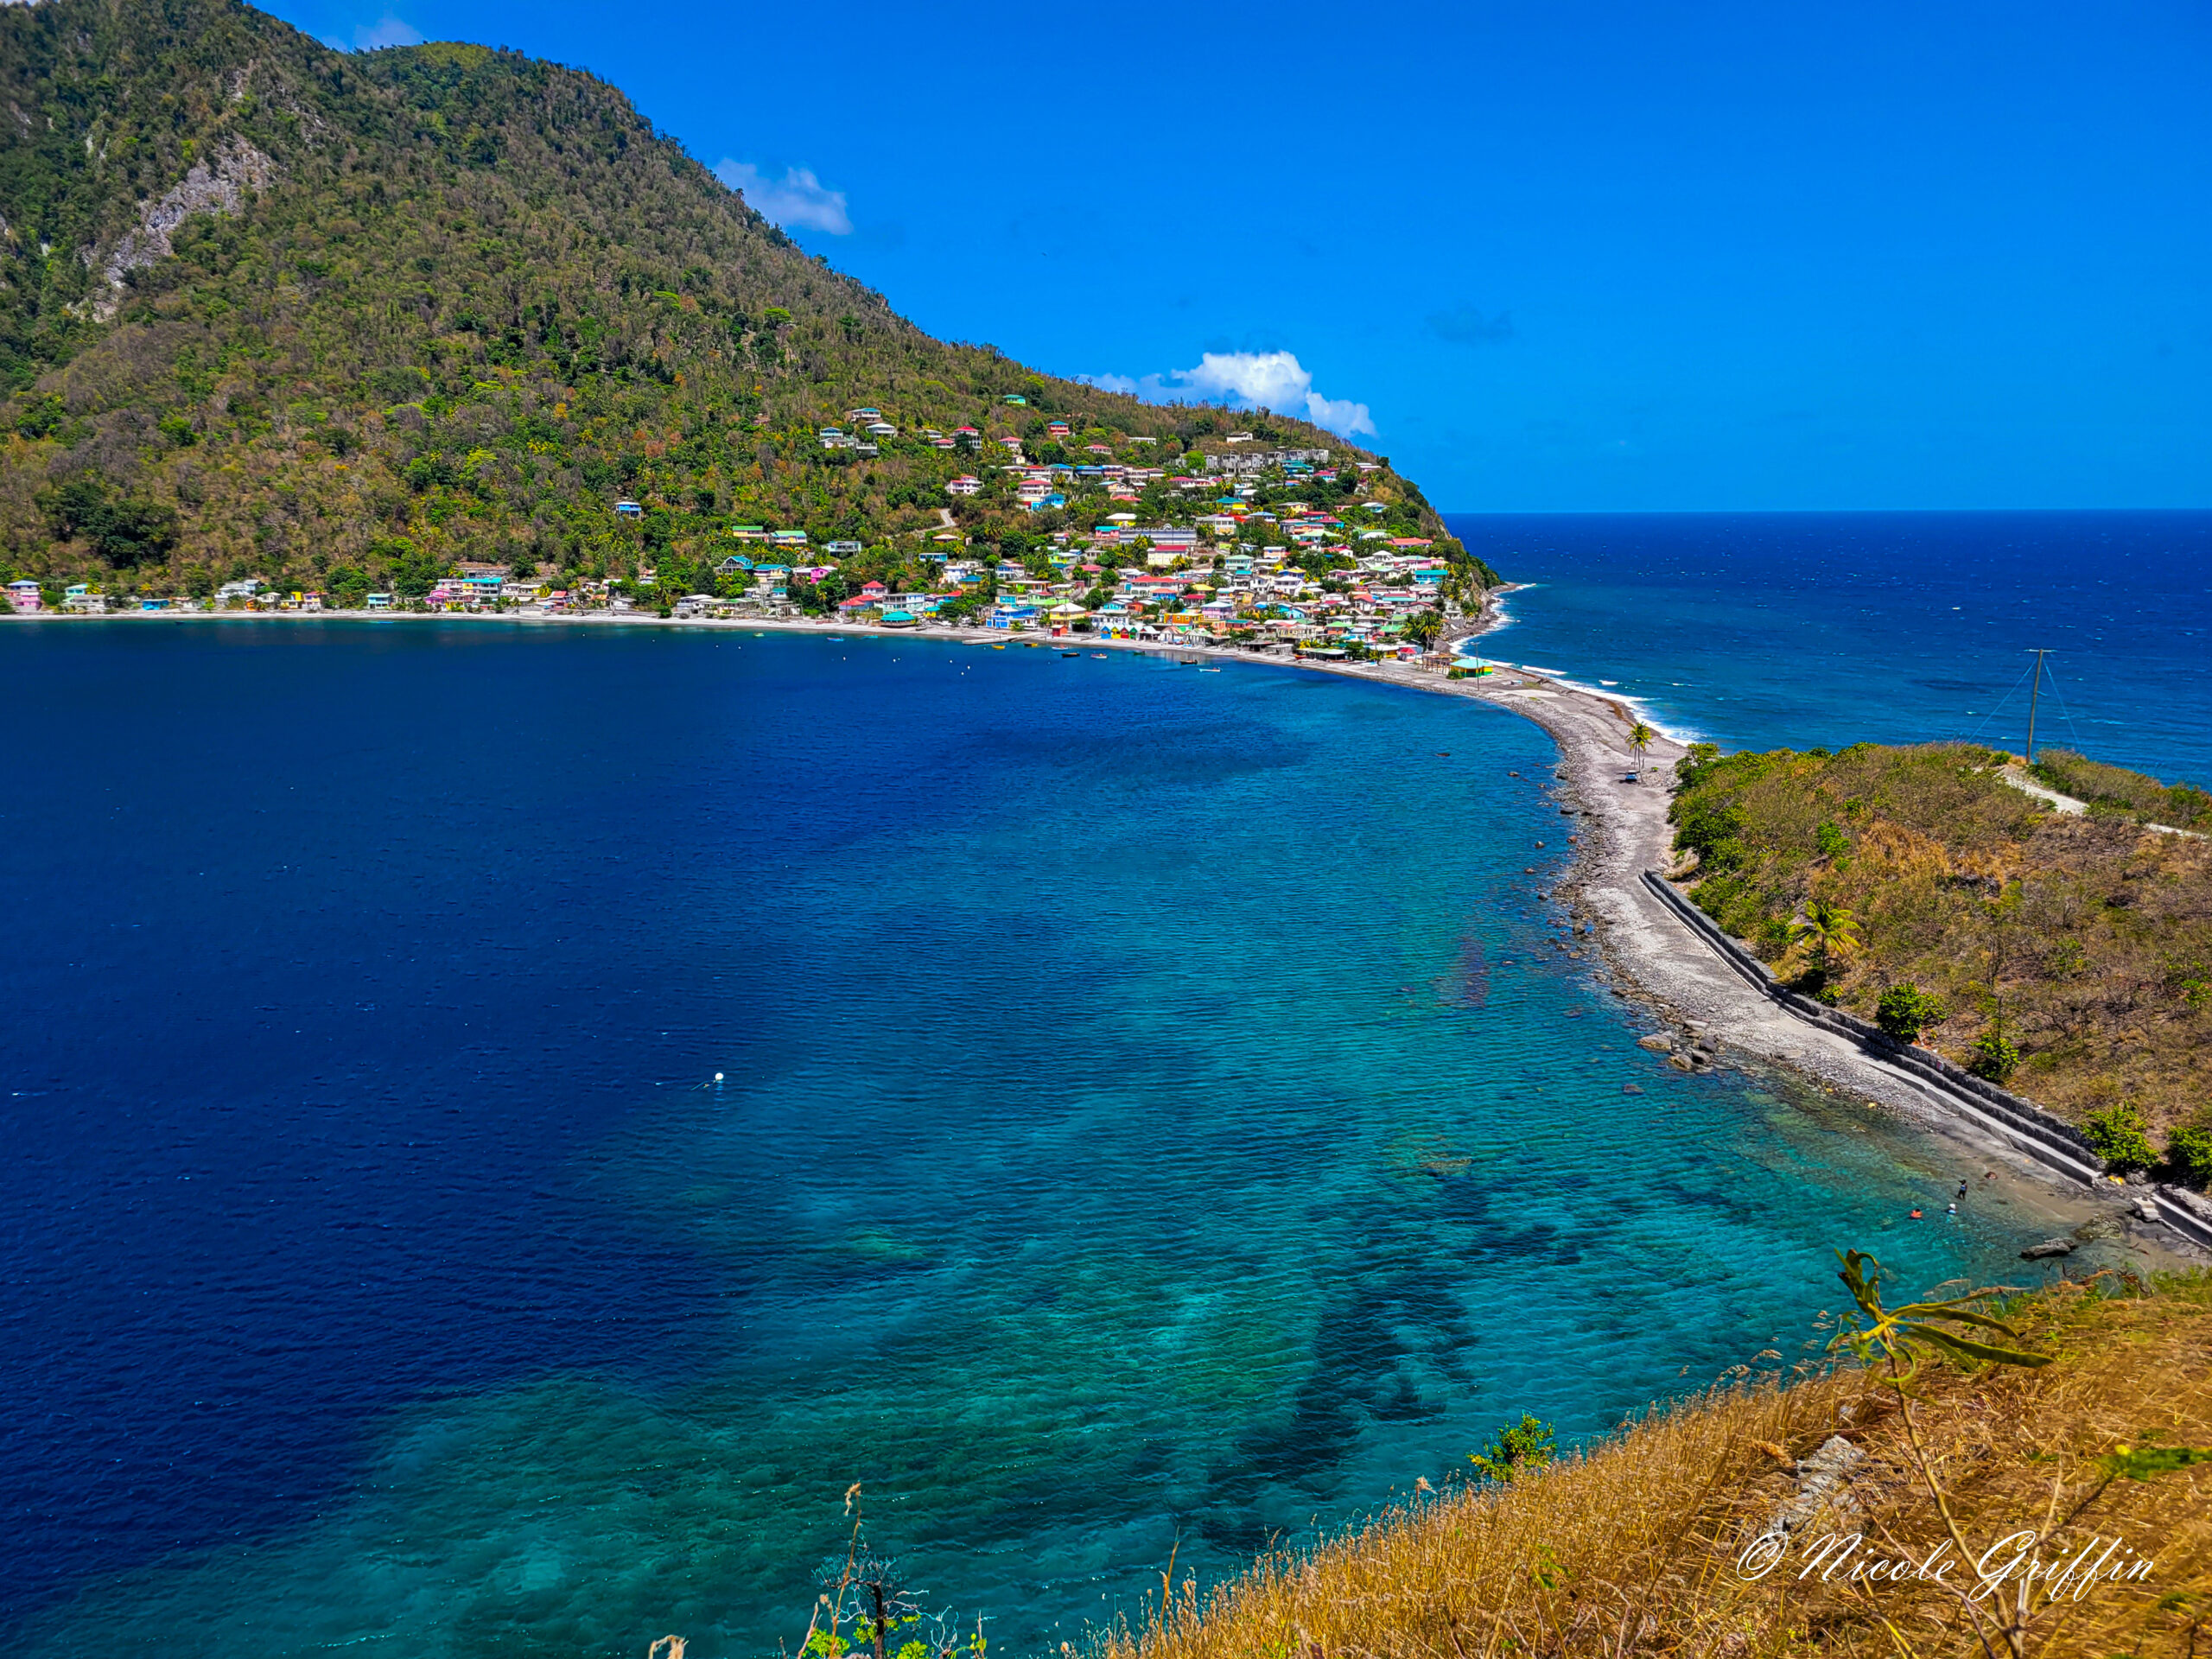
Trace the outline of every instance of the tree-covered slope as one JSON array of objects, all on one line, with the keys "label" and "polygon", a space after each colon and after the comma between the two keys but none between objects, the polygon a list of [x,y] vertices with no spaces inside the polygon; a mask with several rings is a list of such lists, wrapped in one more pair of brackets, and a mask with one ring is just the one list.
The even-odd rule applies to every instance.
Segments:
[{"label": "tree-covered slope", "polygon": [[[600,570],[720,556],[737,521],[883,543],[938,522],[946,479],[1000,458],[993,436],[1025,435],[1039,456],[1052,418],[1126,461],[1166,458],[1256,418],[1202,408],[1160,408],[1026,370],[992,348],[936,341],[894,313],[882,296],[810,257],[589,74],[480,46],[435,45],[346,55],[233,0],[45,0],[0,10],[0,563],[43,581],[92,574],[125,589],[204,591],[226,577],[387,582],[474,558]],[[1387,472],[1369,474],[1359,494],[1389,503],[1385,527],[1446,535],[1414,486]],[[867,404],[899,427],[874,458],[823,448],[814,432]],[[1048,531],[1061,522],[989,494],[957,505],[963,519]],[[1304,423],[1262,416],[1261,436],[1357,454]],[[931,447],[920,431],[980,428],[982,453]],[[620,496],[646,504],[642,518],[613,512]]]}]

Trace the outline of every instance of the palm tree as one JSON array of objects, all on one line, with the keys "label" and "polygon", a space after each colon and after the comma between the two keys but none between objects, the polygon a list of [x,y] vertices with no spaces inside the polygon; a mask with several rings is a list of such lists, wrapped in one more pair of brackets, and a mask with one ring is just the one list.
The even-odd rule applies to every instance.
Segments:
[{"label": "palm tree", "polygon": [[1649,744],[1657,734],[1656,730],[1640,720],[1633,723],[1629,733],[1629,739],[1634,747],[1640,752],[1648,750]]},{"label": "palm tree", "polygon": [[1790,931],[1793,942],[1809,941],[1817,956],[1824,977],[1834,963],[1847,960],[1861,947],[1859,927],[1851,910],[1815,899],[1808,901],[1803,918],[1792,923]]}]

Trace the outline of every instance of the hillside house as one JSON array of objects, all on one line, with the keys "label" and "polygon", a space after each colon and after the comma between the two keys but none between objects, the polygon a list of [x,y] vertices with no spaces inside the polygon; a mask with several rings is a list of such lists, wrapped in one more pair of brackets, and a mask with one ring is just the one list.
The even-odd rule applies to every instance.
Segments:
[{"label": "hillside house", "polygon": [[11,608],[16,613],[33,613],[43,609],[42,595],[38,583],[35,581],[22,580],[10,582],[7,586],[8,601]]}]

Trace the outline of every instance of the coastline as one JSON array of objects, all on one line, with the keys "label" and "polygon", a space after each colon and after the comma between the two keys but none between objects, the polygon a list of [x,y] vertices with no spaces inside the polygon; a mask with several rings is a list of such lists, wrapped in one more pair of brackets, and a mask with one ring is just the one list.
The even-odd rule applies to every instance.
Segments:
[{"label": "coastline", "polygon": [[[2125,1233],[2132,1249],[2167,1266],[2202,1259],[2202,1250],[2169,1226],[2143,1224],[2133,1200],[2144,1189],[2096,1184],[2055,1162],[2024,1153],[2018,1140],[1943,1090],[1870,1052],[1851,1036],[1802,1021],[1760,989],[1647,887],[1643,875],[1675,868],[1668,779],[1689,746],[1686,737],[1660,730],[1640,753],[1629,740],[1636,720],[1658,727],[1632,700],[1577,683],[1557,673],[1507,664],[1484,679],[1452,680],[1436,670],[1396,663],[1348,664],[1212,645],[1065,636],[1055,638],[935,626],[897,630],[820,620],[669,618],[648,615],[326,612],[182,613],[126,613],[88,620],[114,622],[353,622],[657,627],[857,639],[913,637],[938,644],[1103,652],[1110,651],[1310,671],[1487,702],[1541,725],[1560,749],[1554,794],[1560,814],[1576,819],[1570,869],[1540,896],[1571,925],[1587,925],[1616,996],[1642,1003],[1674,1041],[1706,1049],[1714,1064],[1789,1076],[1802,1084],[1861,1102],[1957,1148],[1964,1163],[1989,1173],[2003,1199],[2056,1236],[2087,1227]],[[1485,594],[1481,615],[1457,625],[1439,646],[1450,651],[1510,623],[1501,601],[1523,584],[1510,584]]]}]

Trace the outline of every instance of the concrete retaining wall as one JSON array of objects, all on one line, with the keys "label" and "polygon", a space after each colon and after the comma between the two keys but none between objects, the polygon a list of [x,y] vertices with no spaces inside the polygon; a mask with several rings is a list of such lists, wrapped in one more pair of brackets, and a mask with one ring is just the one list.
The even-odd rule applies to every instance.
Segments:
[{"label": "concrete retaining wall", "polygon": [[[1899,1044],[1870,1023],[1840,1009],[1831,1008],[1780,984],[1765,965],[1656,871],[1647,871],[1643,878],[1648,888],[1755,988],[1798,1018],[1852,1039],[1872,1058],[1910,1076],[1963,1115],[1997,1132],[2011,1145],[2069,1178],[2088,1185],[2101,1179],[2103,1165],[2080,1130],[2023,1097],[1967,1071],[1932,1051]],[[2163,1219],[2174,1231],[2200,1245],[2212,1248],[2212,1216],[2196,1195],[2154,1183],[2147,1192]]]}]

